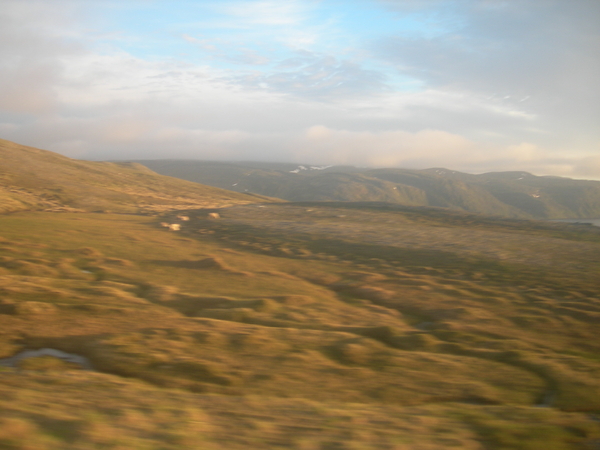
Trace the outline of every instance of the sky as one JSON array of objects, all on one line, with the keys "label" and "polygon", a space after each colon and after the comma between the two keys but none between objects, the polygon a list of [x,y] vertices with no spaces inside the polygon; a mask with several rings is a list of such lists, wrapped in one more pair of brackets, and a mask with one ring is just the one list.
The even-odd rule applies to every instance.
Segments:
[{"label": "sky", "polygon": [[0,138],[82,159],[101,160],[158,159],[245,160],[421,169],[439,166],[471,173],[512,170],[585,179],[600,179],[600,0],[219,0],[0,0]]}]

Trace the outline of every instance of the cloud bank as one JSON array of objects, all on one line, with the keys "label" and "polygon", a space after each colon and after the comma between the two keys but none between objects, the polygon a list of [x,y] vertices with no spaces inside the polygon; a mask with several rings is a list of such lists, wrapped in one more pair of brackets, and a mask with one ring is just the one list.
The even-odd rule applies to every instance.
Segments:
[{"label": "cloud bank", "polygon": [[123,2],[4,0],[0,26],[0,137],[86,159],[184,158],[230,160],[266,160],[321,164],[349,164],[372,167],[445,167],[475,173],[500,170],[526,170],[535,173],[600,179],[600,84],[600,3],[583,0],[525,0],[518,2],[476,0],[446,1],[358,1],[348,2],[297,0],[284,3],[266,1],[176,2],[127,0]]}]

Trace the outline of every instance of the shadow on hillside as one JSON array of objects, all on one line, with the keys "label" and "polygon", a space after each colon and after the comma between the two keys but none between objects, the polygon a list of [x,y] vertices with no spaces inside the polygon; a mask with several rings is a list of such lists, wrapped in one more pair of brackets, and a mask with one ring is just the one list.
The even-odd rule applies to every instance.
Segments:
[{"label": "shadow on hillside", "polygon": [[[462,256],[458,253],[444,250],[428,249],[416,249],[392,245],[384,245],[360,242],[360,235],[354,240],[336,238],[325,235],[316,235],[310,232],[294,231],[279,231],[262,227],[255,227],[246,223],[242,225],[231,224],[212,228],[217,232],[216,237],[222,236],[226,238],[229,245],[234,244],[247,251],[285,257],[293,257],[306,258],[308,254],[314,257],[325,256],[338,260],[377,266],[406,267],[432,267],[446,269],[481,270],[485,269],[497,273],[511,272],[515,270],[509,264],[480,256]],[[285,252],[277,251],[283,247]]]},{"label": "shadow on hillside", "polygon": [[228,265],[225,261],[217,257],[208,257],[203,259],[193,260],[150,260],[149,262],[156,265],[176,268],[187,269],[213,270],[217,271],[226,272],[230,274],[247,275],[251,275],[250,273],[236,270]]}]

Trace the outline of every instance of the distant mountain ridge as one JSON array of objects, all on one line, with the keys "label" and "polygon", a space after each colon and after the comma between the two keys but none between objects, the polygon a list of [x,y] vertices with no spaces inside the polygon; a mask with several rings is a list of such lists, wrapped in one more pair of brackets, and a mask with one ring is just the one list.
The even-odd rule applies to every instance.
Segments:
[{"label": "distant mountain ridge", "polygon": [[138,163],[122,163],[96,162],[75,160],[52,152],[25,146],[0,139],[0,213],[24,210],[55,210],[106,211],[132,213],[147,212],[158,212],[177,209],[213,208],[268,200],[248,195],[224,190],[158,174]]},{"label": "distant mountain ridge", "polygon": [[376,201],[418,206],[444,207],[478,213],[516,218],[543,219],[580,218],[600,218],[600,182],[549,176],[536,176],[526,172],[494,172],[476,175],[440,168],[420,170],[398,169],[365,169],[349,166],[317,166],[280,163],[199,161],[195,160],[136,160],[141,164],[158,173],[238,192],[248,192],[291,201]]}]

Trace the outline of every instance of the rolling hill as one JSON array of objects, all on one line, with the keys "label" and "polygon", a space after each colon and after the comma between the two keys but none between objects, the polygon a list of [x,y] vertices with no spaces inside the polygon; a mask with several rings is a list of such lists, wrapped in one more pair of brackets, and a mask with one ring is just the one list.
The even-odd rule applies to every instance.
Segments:
[{"label": "rolling hill", "polygon": [[[600,228],[586,225],[488,216],[445,208],[382,202],[248,202],[255,197],[165,177],[135,165],[78,161],[4,142],[0,187],[19,209],[0,214],[0,449],[21,450],[360,450],[462,449],[467,450],[596,450],[600,442],[600,283]],[[331,174],[335,180],[358,176],[397,186],[397,172],[384,171],[375,177],[346,168]],[[401,194],[417,203],[420,187],[410,186]],[[255,167],[259,171],[297,170],[286,166]],[[501,184],[518,174],[499,174]],[[457,182],[472,176],[456,173]]]},{"label": "rolling hill", "polygon": [[66,210],[132,212],[156,212],[166,210],[205,207],[214,207],[268,200],[215,188],[157,174],[140,164],[79,161],[48,151],[24,146],[0,139],[0,212],[24,210]]},{"label": "rolling hill", "polygon": [[518,218],[556,219],[571,218],[600,218],[600,182],[557,177],[537,176],[524,172],[504,172],[473,175],[445,169],[412,170],[402,169],[362,169],[346,166],[318,167],[288,164],[166,160],[141,160],[137,162],[159,173],[238,192],[249,192],[294,201],[380,201],[406,205],[443,207],[484,214]]}]

